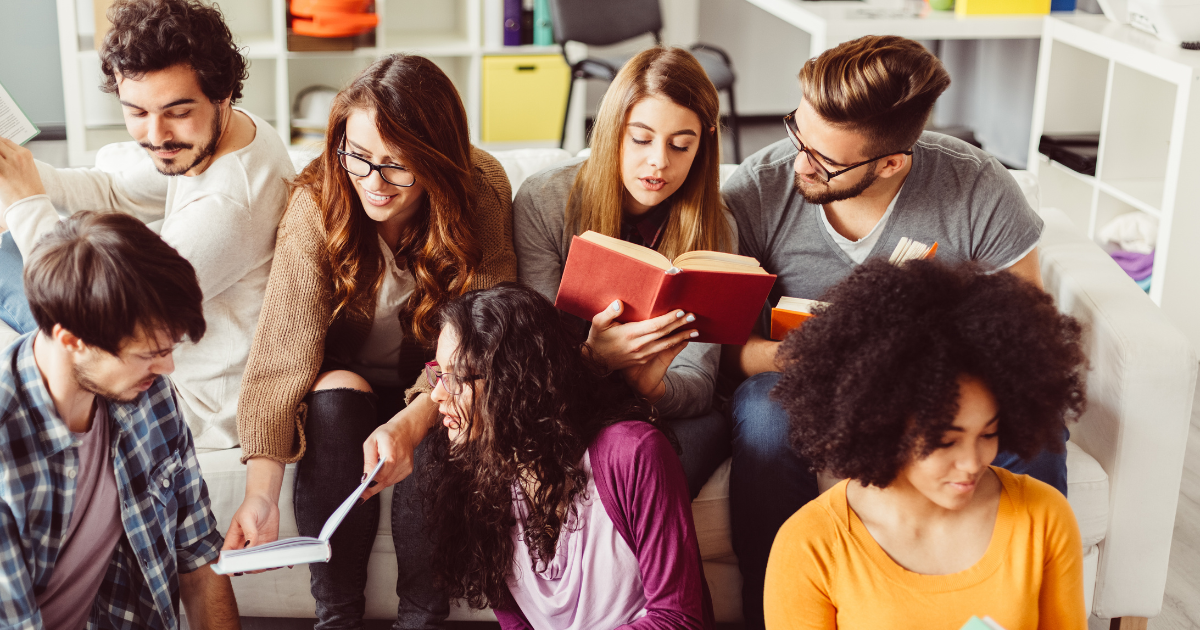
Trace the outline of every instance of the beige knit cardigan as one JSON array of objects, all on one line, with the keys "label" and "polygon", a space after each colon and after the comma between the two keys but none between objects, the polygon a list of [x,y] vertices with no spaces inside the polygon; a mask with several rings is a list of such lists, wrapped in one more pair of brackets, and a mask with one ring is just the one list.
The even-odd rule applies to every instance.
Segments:
[{"label": "beige knit cardigan", "polygon": [[[328,346],[356,353],[370,333],[372,320],[342,312],[332,323],[332,283],[323,255],[326,237],[321,210],[309,191],[301,188],[293,194],[278,230],[276,249],[262,309],[241,386],[237,415],[243,462],[254,457],[264,457],[284,463],[297,462],[305,453],[304,427],[307,409],[302,401],[318,375]],[[513,246],[511,188],[507,175],[494,156],[472,147],[473,228],[483,249],[483,260],[467,290],[488,288],[499,282],[516,279],[517,264]],[[432,351],[405,335],[398,363],[402,381],[416,383],[405,393],[407,402],[430,389],[420,369]],[[363,312],[374,313],[376,295],[362,296],[368,302]]]}]

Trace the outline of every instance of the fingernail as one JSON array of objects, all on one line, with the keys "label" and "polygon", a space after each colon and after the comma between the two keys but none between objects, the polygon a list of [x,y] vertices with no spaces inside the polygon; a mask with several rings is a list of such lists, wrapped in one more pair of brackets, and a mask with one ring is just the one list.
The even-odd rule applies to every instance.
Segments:
[{"label": "fingernail", "polygon": [[695,338],[699,336],[699,333],[696,331],[694,331],[690,333],[689,337],[691,338]]},{"label": "fingernail", "polygon": [[360,483],[364,481],[366,481],[368,474],[369,473],[364,472],[360,480]]},{"label": "fingernail", "polygon": [[366,499],[360,497],[358,501],[356,503],[356,507],[359,506],[363,505],[365,503]]},{"label": "fingernail", "polygon": [[695,321],[695,319],[696,319],[694,315],[688,315],[686,319],[686,322],[690,323]]},{"label": "fingernail", "polygon": [[249,547],[250,543],[249,541],[246,541],[243,546],[243,548]]},{"label": "fingernail", "polygon": [[378,483],[376,480],[372,480],[368,485],[368,487],[374,487],[379,484]]},{"label": "fingernail", "polygon": [[617,300],[610,305],[610,307],[613,311],[617,311],[620,310],[620,302],[621,301]]},{"label": "fingernail", "polygon": [[234,577],[238,577],[243,575],[243,573],[239,572],[233,574]]},{"label": "fingernail", "polygon": [[685,315],[684,311],[680,310],[682,311],[677,311],[676,316],[678,318],[680,318],[684,316]]},{"label": "fingernail", "polygon": [[289,569],[293,569],[294,567],[294,565],[288,565],[287,568]]}]

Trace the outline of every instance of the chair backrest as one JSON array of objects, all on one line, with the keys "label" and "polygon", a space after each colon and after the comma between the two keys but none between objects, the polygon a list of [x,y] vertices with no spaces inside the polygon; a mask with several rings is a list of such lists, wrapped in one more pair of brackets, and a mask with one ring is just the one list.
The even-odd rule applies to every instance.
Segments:
[{"label": "chair backrest", "polygon": [[620,42],[645,33],[653,33],[657,36],[662,27],[662,19],[659,0],[549,0],[555,43],[574,41],[593,46],[603,46]]}]

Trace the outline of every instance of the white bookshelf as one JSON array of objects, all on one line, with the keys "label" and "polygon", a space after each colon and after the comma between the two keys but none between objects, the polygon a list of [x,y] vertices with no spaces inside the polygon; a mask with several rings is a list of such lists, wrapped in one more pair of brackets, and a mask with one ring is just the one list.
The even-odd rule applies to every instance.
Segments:
[{"label": "white bookshelf", "polygon": [[[375,7],[381,21],[375,32],[376,47],[340,52],[291,52],[286,45],[286,0],[217,0],[238,45],[243,47],[250,66],[240,106],[269,121],[286,141],[290,141],[293,100],[302,89],[317,84],[340,89],[362,69],[384,53],[405,52],[428,57],[442,68],[458,88],[466,107],[473,141],[479,142],[481,67],[483,56],[503,54],[561,54],[558,46],[505,47],[484,34],[484,6],[499,0],[376,0]],[[93,165],[97,149],[108,143],[129,140],[116,98],[96,89],[102,79],[94,43],[92,0],[56,0],[57,4],[67,126],[69,161],[72,166]]]},{"label": "white bookshelf", "polygon": [[[1160,225],[1149,297],[1200,347],[1200,175],[1200,52],[1184,50],[1128,26],[1115,24],[1102,16],[1078,15],[1046,18],[1041,45],[1028,166],[1039,177],[1042,205],[1062,208],[1091,239],[1115,216],[1140,211],[1155,217]],[[1038,142],[1043,133],[1100,133],[1100,144],[1095,177],[1077,173],[1038,153]]]}]

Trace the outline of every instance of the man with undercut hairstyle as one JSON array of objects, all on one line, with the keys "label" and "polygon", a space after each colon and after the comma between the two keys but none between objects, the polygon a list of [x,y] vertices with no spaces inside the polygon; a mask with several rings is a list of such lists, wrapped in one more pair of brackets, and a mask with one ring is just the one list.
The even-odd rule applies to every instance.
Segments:
[{"label": "man with undercut hairstyle", "polygon": [[[940,61],[916,41],[897,37],[871,36],[845,43],[806,62],[799,75],[803,96],[796,110],[784,118],[788,137],[749,157],[723,186],[723,195],[738,224],[740,254],[756,257],[768,272],[778,275],[758,330],[745,345],[724,348],[725,367],[749,377],[736,391],[730,405],[733,431],[730,501],[733,542],[744,580],[743,607],[748,628],[762,627],[763,581],[772,541],[785,520],[818,494],[817,480],[808,463],[789,448],[787,415],[769,394],[780,376],[775,358],[779,340],[768,339],[770,310],[781,296],[817,299],[866,260],[889,257],[903,236],[928,245],[937,244],[936,258],[948,262],[973,261],[989,272],[1009,272],[1041,287],[1036,248],[1043,222],[1027,203],[1017,182],[996,159],[958,139],[923,130],[936,100],[951,82]],[[1027,462],[1003,451],[993,464],[1036,477],[1066,494],[1065,454],[1047,452]]]},{"label": "man with undercut hairstyle", "polygon": [[201,343],[186,343],[177,351],[178,369],[173,377],[182,411],[201,448],[229,448],[237,445],[236,406],[242,377],[270,271],[277,228],[287,200],[287,182],[295,172],[281,137],[266,121],[237,107],[248,68],[217,8],[195,0],[118,0],[107,13],[113,25],[101,47],[102,90],[114,94],[121,104],[128,132],[144,152],[129,144],[134,158],[113,174],[99,169],[57,169],[34,160],[28,151],[0,137],[0,228],[8,229],[0,243],[0,319],[21,334],[36,327],[21,290],[22,255],[65,214],[83,210],[118,211],[131,214],[150,224],[194,266],[204,295],[204,308],[210,332]]},{"label": "man with undercut hairstyle", "polygon": [[238,612],[229,578],[210,570],[223,545],[188,429],[178,411],[178,401],[166,376],[173,370],[172,350],[181,340],[200,341],[206,332],[201,289],[192,265],[137,219],[126,214],[83,212],[56,225],[29,253],[24,277],[28,301],[37,328],[0,352],[0,628],[61,630],[142,628],[172,630],[179,627],[179,601],[184,604],[191,629],[238,629]]}]

